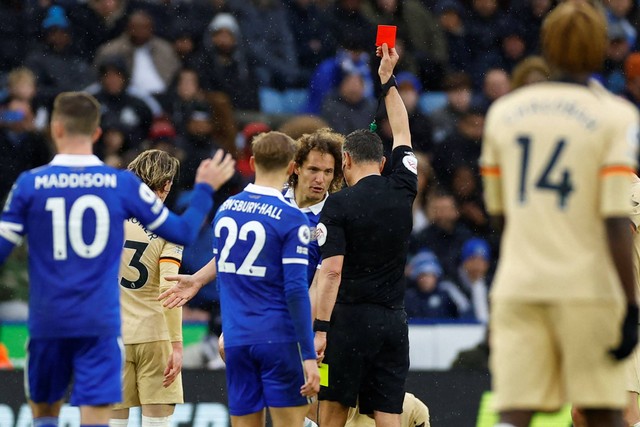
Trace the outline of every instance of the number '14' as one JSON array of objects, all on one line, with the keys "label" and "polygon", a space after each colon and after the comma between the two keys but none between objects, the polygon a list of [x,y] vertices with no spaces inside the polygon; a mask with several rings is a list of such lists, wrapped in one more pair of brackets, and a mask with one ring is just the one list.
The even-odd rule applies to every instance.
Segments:
[{"label": "number '14'", "polygon": [[[550,176],[555,175],[554,171],[565,147],[566,143],[564,139],[560,139],[555,145],[553,151],[539,177],[536,182],[535,187],[541,190],[557,192],[559,205],[562,209],[566,207],[568,197],[574,189],[571,180],[571,172],[566,168],[559,172],[559,177],[554,182]],[[522,150],[519,189],[519,199],[521,203],[527,202],[527,181],[531,147],[531,138],[524,136],[517,138],[517,143]]]}]

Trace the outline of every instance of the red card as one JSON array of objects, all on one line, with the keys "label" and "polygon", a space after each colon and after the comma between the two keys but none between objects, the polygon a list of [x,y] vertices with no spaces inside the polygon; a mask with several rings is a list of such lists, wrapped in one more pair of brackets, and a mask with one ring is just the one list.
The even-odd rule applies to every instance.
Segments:
[{"label": "red card", "polygon": [[387,44],[389,48],[395,48],[396,31],[397,27],[389,25],[378,25],[376,40],[376,46],[380,46],[385,43]]}]

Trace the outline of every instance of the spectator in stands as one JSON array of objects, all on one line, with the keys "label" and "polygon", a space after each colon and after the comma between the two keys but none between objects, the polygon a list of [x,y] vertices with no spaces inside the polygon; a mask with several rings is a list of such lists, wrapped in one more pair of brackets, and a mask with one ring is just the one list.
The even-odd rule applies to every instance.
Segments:
[{"label": "spectator in stands", "polygon": [[154,35],[153,21],[150,15],[146,12],[138,10],[129,16],[126,32],[119,37],[108,42],[100,47],[97,53],[95,63],[99,65],[105,57],[114,56],[120,56],[125,58],[131,86],[144,93],[153,94],[160,94],[164,93],[179,69],[181,64],[171,44],[165,40]]},{"label": "spectator in stands", "polygon": [[199,83],[199,77],[194,69],[184,68],[179,71],[176,83],[166,98],[168,100],[166,109],[176,130],[179,135],[184,136],[187,132],[186,127],[194,108],[194,104],[205,102],[205,95]]},{"label": "spectator in stands", "polygon": [[457,285],[471,302],[473,317],[478,321],[482,323],[487,323],[489,319],[489,303],[488,294],[490,285],[490,281],[488,277],[491,259],[490,248],[486,240],[478,238],[472,238],[464,243],[461,250],[460,259],[456,280]]},{"label": "spectator in stands", "polygon": [[124,58],[117,57],[103,57],[98,65],[100,88],[94,95],[101,105],[102,109],[101,121],[117,124],[124,133],[133,148],[137,148],[143,140],[147,137],[153,118],[152,112],[143,99],[127,91],[129,78],[128,69]]},{"label": "spectator in stands", "polygon": [[311,114],[320,114],[325,96],[338,86],[344,75],[357,72],[362,76],[364,87],[364,96],[368,99],[374,100],[374,87],[371,69],[370,56],[367,52],[369,43],[360,32],[351,34],[343,32],[339,41],[339,46],[335,56],[324,61],[317,67],[309,83],[309,94],[307,112]]},{"label": "spectator in stands", "polygon": [[277,130],[291,137],[292,139],[297,140],[305,134],[311,134],[322,128],[328,128],[329,124],[321,118],[317,116],[307,115],[298,115],[290,118],[280,125],[280,126]]},{"label": "spectator in stands", "polygon": [[540,31],[543,19],[551,9],[555,2],[551,0],[525,0],[520,7],[515,7],[512,11],[513,18],[518,22],[518,26],[522,29],[522,33],[525,38],[525,43],[530,52],[539,52],[539,45]]},{"label": "spectator in stands", "polygon": [[212,20],[205,35],[202,48],[197,54],[193,65],[197,71],[202,85],[205,91],[219,91],[228,95],[234,108],[242,110],[259,110],[257,82],[241,42],[240,28],[236,20],[230,13],[220,13]]},{"label": "spectator in stands", "polygon": [[420,65],[420,69],[424,71],[425,77],[422,82],[429,87],[439,87],[436,77],[441,75],[441,70],[448,62],[448,56],[446,38],[436,19],[430,11],[417,0],[365,0],[361,9],[367,18],[374,24],[396,25],[399,35],[404,41],[407,56],[413,56]]},{"label": "spectator in stands", "polygon": [[499,66],[501,62],[500,47],[500,32],[505,24],[505,21],[509,19],[499,8],[497,0],[472,0],[471,4],[472,8],[467,26],[468,32],[468,42],[467,47],[472,53],[472,59],[466,70],[471,73],[475,87],[481,86],[483,77],[489,68]]},{"label": "spectator in stands", "polygon": [[47,128],[49,120],[49,106],[39,93],[35,74],[28,67],[18,67],[10,72],[7,77],[7,90],[0,97],[0,104],[6,105],[13,101],[15,106],[21,104],[25,104],[21,109],[29,112],[30,118],[28,123],[29,129],[43,132]]},{"label": "spectator in stands", "polygon": [[377,103],[372,99],[365,97],[365,84],[363,76],[359,73],[354,71],[344,73],[341,81],[337,89],[329,93],[325,98],[322,105],[321,116],[336,132],[348,134],[357,129],[366,128],[373,119],[376,113]]},{"label": "spectator in stands", "polygon": [[503,25],[500,33],[501,43],[500,45],[501,49],[501,68],[510,73],[516,65],[518,63],[529,53],[529,49],[526,43],[527,39],[523,29],[519,24],[519,22],[512,20],[513,21],[508,21]]},{"label": "spectator in stands", "polygon": [[96,52],[101,45],[121,35],[126,28],[128,7],[128,0],[89,0],[86,2],[79,2],[68,10],[68,15],[75,39],[79,44],[79,53],[90,61],[94,60]]},{"label": "spectator in stands", "polygon": [[327,9],[329,26],[328,31],[339,36],[338,43],[344,45],[345,41],[352,40],[364,52],[369,52],[372,44],[371,41],[375,40],[376,28],[367,18],[362,11],[363,0],[337,0]]},{"label": "spectator in stands", "polygon": [[128,164],[125,159],[125,153],[131,146],[123,126],[112,118],[101,122],[102,134],[95,146],[94,153],[108,165],[117,168],[124,168]]},{"label": "spectator in stands", "polygon": [[478,105],[487,110],[491,104],[497,99],[506,94],[511,90],[510,76],[503,68],[490,68],[484,73],[482,87],[482,92],[475,101]]},{"label": "spectator in stands", "polygon": [[430,223],[424,230],[411,237],[410,244],[410,253],[414,254],[426,248],[432,250],[438,258],[447,277],[456,277],[458,264],[463,243],[474,236],[464,225],[459,224],[459,213],[455,199],[452,195],[441,190],[436,190],[430,194],[427,200],[427,217]]},{"label": "spectator in stands", "polygon": [[[208,103],[203,101],[193,101],[191,112],[186,122],[186,131],[184,144],[184,148],[186,157],[180,168],[180,181],[186,183],[190,183],[195,176],[197,168],[201,161],[211,156],[219,147],[213,139],[213,113],[212,109]],[[187,190],[191,187],[185,187]]]},{"label": "spectator in stands", "polygon": [[36,130],[36,124],[34,120],[33,101],[36,94],[35,77],[31,71],[20,66],[8,74],[8,96],[0,106],[0,153],[4,153],[0,157],[0,201],[4,201],[13,183],[22,171],[46,164],[51,158],[53,152],[41,133]]},{"label": "spectator in stands", "polygon": [[408,72],[399,72],[396,77],[399,93],[403,101],[408,113],[411,133],[412,146],[415,151],[430,154],[433,148],[432,136],[433,132],[430,118],[421,113],[419,109],[419,100],[422,93],[422,85],[418,78],[414,75]]},{"label": "spectator in stands", "polygon": [[472,317],[471,305],[468,299],[452,282],[442,279],[442,269],[435,254],[429,251],[422,251],[411,258],[407,266],[409,283],[405,295],[405,310],[409,319],[466,319]]},{"label": "spectator in stands", "polygon": [[59,6],[53,6],[48,9],[47,15],[42,23],[42,28],[44,32],[44,43],[28,54],[25,60],[25,65],[36,75],[38,87],[38,95],[46,104],[50,104],[60,92],[78,90],[82,89],[95,81],[95,74],[86,58],[76,55],[72,50],[72,41],[70,24],[63,9]]},{"label": "spectator in stands", "polygon": [[599,77],[605,87],[614,93],[621,94],[624,90],[625,85],[624,66],[624,62],[631,50],[631,46],[629,43],[629,39],[621,23],[619,22],[610,22],[607,29],[608,35],[608,46],[602,73]]},{"label": "spectator in stands", "polygon": [[244,44],[247,48],[247,57],[251,68],[255,71],[258,85],[282,89],[294,86],[299,80],[296,48],[294,38],[288,21],[286,12],[280,0],[245,0],[234,5],[238,10],[238,19]]},{"label": "spectator in stands", "polygon": [[448,48],[449,58],[448,64],[451,71],[463,71],[471,64],[472,54],[467,45],[467,30],[465,24],[465,10],[458,0],[440,0],[436,5],[435,10],[440,26],[443,30]]},{"label": "spectator in stands", "polygon": [[481,142],[483,131],[485,111],[482,107],[474,106],[461,116],[456,131],[452,134],[434,149],[433,158],[433,164],[434,170],[438,183],[449,191],[452,191],[453,179],[456,169],[463,166],[470,168],[479,179],[478,161],[480,154]]},{"label": "spectator in stands", "polygon": [[202,34],[194,31],[190,22],[179,17],[174,20],[169,31],[168,40],[173,43],[173,47],[183,67],[185,66],[190,67],[194,67],[195,55],[199,44],[196,40],[198,34]]},{"label": "spectator in stands", "polygon": [[459,222],[470,230],[474,235],[488,237],[492,232],[487,214],[482,197],[481,184],[477,171],[472,167],[468,165],[458,165],[453,172],[451,191],[455,198],[460,214]]},{"label": "spectator in stands", "polygon": [[470,108],[472,97],[472,85],[470,76],[463,72],[454,72],[446,76],[443,83],[443,88],[446,92],[447,102],[445,106],[433,112],[431,116],[433,127],[433,139],[434,145],[439,144],[455,132],[459,118]]},{"label": "spectator in stands", "polygon": [[299,68],[299,84],[306,86],[311,77],[313,72],[322,61],[334,55],[337,43],[336,39],[336,35],[327,30],[329,23],[326,15],[318,7],[314,1],[306,0],[289,0],[287,7],[288,22],[290,23],[296,46]]},{"label": "spectator in stands", "polygon": [[5,0],[0,2],[0,78],[14,68],[22,64],[22,60],[28,51],[27,47],[32,35],[34,26],[32,20],[27,11],[27,6],[23,0]]},{"label": "spectator in stands", "polygon": [[636,48],[637,38],[637,29],[631,24],[627,18],[634,4],[633,0],[605,0],[603,3],[607,18],[609,28],[614,26],[619,27],[622,36],[626,41],[631,49]]},{"label": "spectator in stands", "polygon": [[623,93],[623,97],[630,101],[640,109],[640,53],[636,52],[632,52],[626,59],[624,64],[625,82],[625,89]]},{"label": "spectator in stands", "polygon": [[511,81],[511,90],[517,89],[523,86],[544,81],[548,81],[550,77],[550,69],[544,58],[537,56],[529,56],[517,64],[513,69]]},{"label": "spectator in stands", "polygon": [[262,122],[251,122],[245,125],[238,137],[238,142],[236,164],[236,168],[243,177],[248,180],[253,181],[255,173],[251,168],[250,163],[250,159],[253,154],[251,147],[252,141],[255,136],[261,133],[268,132],[272,130],[270,126]]}]

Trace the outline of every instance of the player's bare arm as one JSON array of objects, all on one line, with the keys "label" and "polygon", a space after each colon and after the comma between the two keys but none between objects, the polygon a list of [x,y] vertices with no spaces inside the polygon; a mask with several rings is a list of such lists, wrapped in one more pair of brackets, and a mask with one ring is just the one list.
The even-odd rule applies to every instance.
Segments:
[{"label": "player's bare arm", "polygon": [[317,364],[315,360],[311,359],[312,360],[305,360],[304,363],[305,379],[305,383],[300,389],[301,395],[307,397],[311,397],[317,395],[319,391],[320,387],[320,377],[318,368]]},{"label": "player's bare arm", "polygon": [[[329,322],[336,300],[341,280],[341,275],[344,259],[344,255],[337,255],[323,260],[319,273],[316,303],[317,301],[316,316],[317,320]],[[326,339],[327,333],[324,331],[315,331],[314,346],[320,362],[324,356],[324,352],[326,348]]]},{"label": "player's bare arm", "polygon": [[[396,87],[391,87],[384,99],[390,126],[391,126],[393,138],[393,149],[401,145],[411,146],[411,140],[408,116],[405,106]],[[386,43],[376,49],[376,55],[382,58],[378,71],[381,83],[383,86],[393,78],[393,70],[399,59],[398,53],[395,48],[388,48]]]},{"label": "player's bare arm", "polygon": [[627,303],[627,311],[624,319],[622,340],[618,348],[612,350],[612,355],[617,359],[623,359],[630,355],[638,341],[638,333],[637,329],[638,321],[638,307],[636,297],[636,290],[635,277],[633,268],[632,241],[632,234],[628,233],[629,221],[628,217],[614,217],[606,219],[606,228],[609,247],[612,258],[623,288]]},{"label": "player's bare arm", "polygon": [[159,295],[158,300],[163,301],[163,306],[169,308],[181,307],[194,297],[203,286],[216,278],[217,273],[216,264],[216,259],[212,257],[212,260],[192,275],[185,275],[181,274],[170,276],[166,276],[165,280],[172,282],[177,282],[174,286]]}]

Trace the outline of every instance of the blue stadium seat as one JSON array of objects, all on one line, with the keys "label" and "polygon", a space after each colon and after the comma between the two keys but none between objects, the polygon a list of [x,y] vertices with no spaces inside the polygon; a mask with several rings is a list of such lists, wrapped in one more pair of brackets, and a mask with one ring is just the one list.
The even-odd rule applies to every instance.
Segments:
[{"label": "blue stadium seat", "polygon": [[307,105],[308,93],[307,89],[287,89],[284,91],[279,91],[269,87],[261,87],[259,90],[260,108],[262,113],[271,114],[295,114],[302,113]]},{"label": "blue stadium seat", "polygon": [[446,92],[425,92],[420,96],[419,103],[419,108],[422,113],[429,115],[434,111],[446,105],[447,101]]}]

